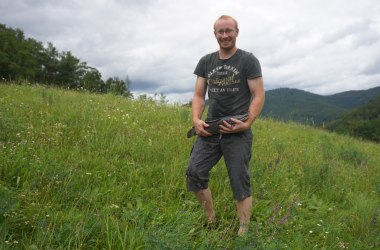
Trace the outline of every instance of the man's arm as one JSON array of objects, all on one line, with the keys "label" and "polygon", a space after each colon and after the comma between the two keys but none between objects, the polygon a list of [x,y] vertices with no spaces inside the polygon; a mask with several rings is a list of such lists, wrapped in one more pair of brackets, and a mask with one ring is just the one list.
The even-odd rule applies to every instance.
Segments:
[{"label": "man's arm", "polygon": [[230,119],[236,123],[232,125],[224,121],[224,125],[221,125],[221,133],[234,133],[241,132],[247,130],[251,128],[251,126],[260,114],[264,104],[265,98],[265,94],[263,80],[261,76],[257,78],[251,79],[248,80],[248,85],[253,99],[249,107],[248,114],[248,118],[245,122],[235,119]]},{"label": "man's arm", "polygon": [[205,107],[205,97],[207,88],[206,79],[198,76],[196,80],[193,99],[192,102],[192,117],[193,123],[196,133],[197,134],[203,136],[210,136],[211,134],[205,130],[209,125],[205,123],[205,122],[201,120]]},{"label": "man's arm", "polygon": [[247,129],[251,127],[251,126],[260,114],[262,110],[265,100],[265,96],[264,85],[262,77],[252,79],[248,80],[248,83],[251,94],[253,98],[249,108],[249,116],[246,122],[245,122],[248,127],[247,128]]}]

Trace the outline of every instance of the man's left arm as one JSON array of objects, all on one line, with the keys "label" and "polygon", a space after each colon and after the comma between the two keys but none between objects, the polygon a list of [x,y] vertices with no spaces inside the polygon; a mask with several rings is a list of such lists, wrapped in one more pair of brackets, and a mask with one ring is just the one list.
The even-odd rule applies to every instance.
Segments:
[{"label": "man's left arm", "polygon": [[262,110],[265,100],[265,95],[263,79],[262,77],[252,79],[248,80],[248,83],[251,94],[253,99],[252,100],[249,109],[248,116],[249,114],[247,121],[244,122],[247,127],[246,127],[248,130],[260,114]]},{"label": "man's left arm", "polygon": [[236,123],[232,125],[224,121],[224,125],[220,125],[221,131],[223,133],[235,133],[244,131],[250,129],[252,125],[260,114],[264,104],[265,98],[264,84],[261,76],[256,78],[248,80],[248,85],[252,96],[252,100],[248,112],[248,118],[245,122],[235,119],[230,119]]}]

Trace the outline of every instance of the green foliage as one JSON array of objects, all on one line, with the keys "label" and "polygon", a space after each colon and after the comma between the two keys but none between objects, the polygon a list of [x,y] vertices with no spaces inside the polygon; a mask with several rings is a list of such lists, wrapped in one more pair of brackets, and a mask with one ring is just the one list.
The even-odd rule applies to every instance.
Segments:
[{"label": "green foliage", "polygon": [[365,105],[358,108],[350,112],[344,114],[337,119],[327,124],[326,128],[330,130],[364,139],[380,142],[380,96],[375,98],[369,102]]},{"label": "green foliage", "polygon": [[294,121],[314,125],[322,124],[324,121],[333,119],[336,113],[341,113],[346,110],[323,101],[323,96],[310,93],[305,91],[294,89],[281,88],[273,90],[266,91],[266,101],[261,114],[265,117],[271,117],[279,120],[288,121]]},{"label": "green foliage", "polygon": [[371,100],[375,98],[376,97],[380,96],[380,87],[376,87],[366,90],[348,91],[332,95],[326,97],[329,103],[334,104],[340,107],[350,110],[357,108],[366,104]]},{"label": "green foliage", "polygon": [[284,121],[295,121],[300,123],[319,126],[335,119],[344,113],[365,104],[375,97],[380,96],[380,87],[376,87],[368,90],[358,91],[348,91],[328,96],[324,96],[310,93],[305,91],[294,89],[283,88],[266,91],[266,100],[262,115],[265,117],[270,117]]},{"label": "green foliage", "polygon": [[13,80],[24,79],[32,80],[38,72],[36,69],[38,67],[37,54],[41,51],[42,45],[36,41],[32,39],[25,39],[24,35],[22,31],[18,29],[15,30],[6,28],[5,25],[0,24],[0,77]]},{"label": "green foliage", "polygon": [[52,43],[48,43],[46,47],[41,43],[31,38],[25,38],[22,30],[9,28],[0,23],[0,81],[11,81],[37,83],[47,85],[52,85],[70,89],[87,91],[98,93],[111,93],[128,97],[132,97],[129,89],[131,82],[127,76],[126,81],[120,80],[117,77],[109,78],[106,83],[102,79],[101,73],[95,68],[88,66],[86,62],[82,62],[69,51],[65,52],[58,52]]},{"label": "green foliage", "polygon": [[186,191],[184,176],[193,139],[186,139],[186,131],[191,125],[191,113],[189,107],[162,105],[148,99],[132,100],[113,95],[99,95],[37,86],[8,84],[0,86],[0,200],[0,249],[348,249],[377,249],[380,245],[379,214],[380,196],[380,146],[375,144],[293,123],[274,122],[270,119],[259,119],[253,126],[254,135],[253,156],[250,167],[254,203],[249,233],[243,237],[237,237],[238,222],[227,173],[222,161],[211,171],[211,182],[218,222],[214,229],[203,228],[204,219],[201,209],[194,196]]},{"label": "green foliage", "polygon": [[121,80],[117,77],[113,77],[115,78],[108,78],[106,82],[105,81],[105,86],[107,90],[108,93],[111,93],[117,95],[122,95],[126,97],[131,97],[133,96],[131,92],[129,90],[130,83],[131,83],[128,77],[127,77],[126,81]]}]

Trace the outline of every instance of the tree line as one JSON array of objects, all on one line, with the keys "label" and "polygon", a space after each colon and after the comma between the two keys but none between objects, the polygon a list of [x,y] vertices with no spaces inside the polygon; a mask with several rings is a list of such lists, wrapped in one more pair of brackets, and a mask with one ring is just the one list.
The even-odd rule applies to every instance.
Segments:
[{"label": "tree line", "polygon": [[16,82],[27,81],[31,83],[49,85],[98,93],[111,93],[128,97],[133,97],[129,89],[131,82],[127,75],[126,80],[122,80],[117,77],[111,77],[103,82],[101,73],[96,68],[88,66],[86,62],[81,61],[69,51],[59,52],[50,42],[45,46],[40,42],[32,38],[26,38],[22,30],[18,29],[13,29],[3,24],[0,24],[0,75],[1,81],[9,81]]},{"label": "tree line", "polygon": [[338,133],[346,134],[368,140],[371,140],[380,143],[380,95],[370,101],[365,105],[359,107],[350,112],[344,114],[337,119],[327,124],[327,129],[334,131]]}]

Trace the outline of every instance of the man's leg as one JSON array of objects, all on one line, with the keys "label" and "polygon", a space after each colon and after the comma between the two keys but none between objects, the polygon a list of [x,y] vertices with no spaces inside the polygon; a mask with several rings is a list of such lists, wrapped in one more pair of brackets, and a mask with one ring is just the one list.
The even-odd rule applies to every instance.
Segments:
[{"label": "man's leg", "polygon": [[250,182],[249,163],[252,153],[252,130],[248,130],[242,133],[227,135],[223,135],[222,143],[222,150],[224,154],[224,159],[227,167],[231,185],[236,203],[237,212],[239,219],[240,227],[238,233],[239,235],[243,233],[247,232],[250,220],[252,205],[251,189]]},{"label": "man's leg", "polygon": [[213,207],[213,203],[211,191],[209,188],[205,188],[207,189],[203,189],[196,192],[194,192],[199,202],[202,206],[208,223],[211,224],[215,222],[215,212]]},{"label": "man's leg", "polygon": [[245,199],[240,201],[236,201],[237,212],[238,214],[240,225],[239,229],[238,234],[239,235],[246,233],[248,231],[248,227],[249,225],[251,212],[252,206],[252,198],[251,196],[246,198]]},{"label": "man's leg", "polygon": [[213,166],[219,161],[222,156],[222,153],[219,144],[219,136],[203,137],[198,136],[192,150],[189,164],[188,169],[186,174],[187,186],[188,190],[194,193],[196,197],[202,206],[206,217],[209,223],[215,222],[215,214],[213,206],[213,202],[211,192],[208,186],[209,177],[209,173]]}]

